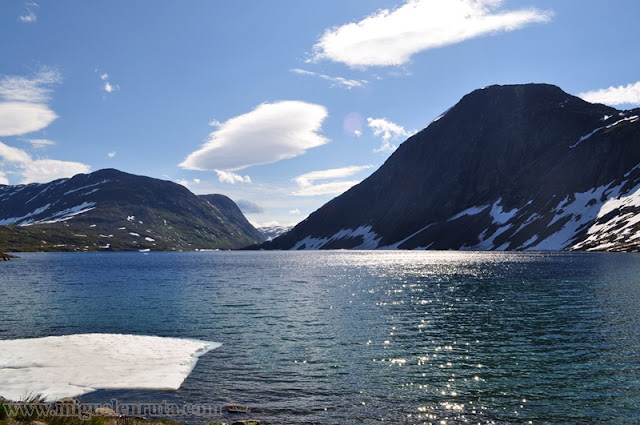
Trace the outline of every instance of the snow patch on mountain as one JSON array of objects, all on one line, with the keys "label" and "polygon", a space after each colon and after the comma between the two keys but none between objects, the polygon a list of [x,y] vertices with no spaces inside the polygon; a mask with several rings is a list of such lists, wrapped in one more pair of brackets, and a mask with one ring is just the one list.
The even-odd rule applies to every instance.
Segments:
[{"label": "snow patch on mountain", "polygon": [[73,189],[70,190],[65,192],[64,195],[68,195],[68,194],[76,192],[89,188],[101,185],[107,183],[111,181],[110,179],[103,179],[102,181],[92,184]]},{"label": "snow patch on mountain", "polygon": [[[564,222],[561,228],[535,245],[525,248],[529,250],[559,250],[569,248],[576,249],[580,244],[572,246],[579,232],[599,217],[606,215],[611,205],[618,205],[617,199],[620,195],[620,191],[626,182],[625,181],[615,186],[613,182],[581,193],[576,193],[564,199],[552,210],[557,212],[547,227],[553,226],[558,222]],[[603,207],[609,203],[608,208]],[[603,203],[602,199],[607,199]]]},{"label": "snow patch on mountain", "polygon": [[314,238],[310,236],[298,241],[290,250],[315,250],[320,249],[329,243],[336,240],[349,239],[360,237],[362,238],[362,243],[352,248],[353,249],[374,249],[378,248],[381,237],[371,230],[373,226],[370,225],[366,226],[361,226],[356,229],[342,229],[330,237],[326,238]]},{"label": "snow patch on mountain", "polygon": [[508,222],[520,209],[516,208],[510,211],[504,211],[502,206],[499,205],[502,201],[502,198],[499,198],[492,206],[490,213],[493,219],[493,224],[504,224]]},{"label": "snow patch on mountain", "polygon": [[604,129],[608,129],[613,127],[623,122],[628,121],[632,123],[637,122],[640,118],[639,116],[635,115],[636,116],[627,117],[617,121],[609,125],[605,126],[599,127],[595,129],[586,135],[582,136],[575,144],[570,146],[570,148],[574,148],[584,141],[588,139],[596,133]]},{"label": "snow patch on mountain", "polygon": [[[437,223],[430,223],[412,234],[401,240],[391,245],[385,246],[380,248],[380,249],[387,250],[396,250],[400,248],[398,247],[427,229],[435,225]],[[424,249],[428,249],[429,246],[433,245],[433,243],[431,243],[428,247],[421,248]],[[422,249],[420,248],[415,248],[418,249]]]},{"label": "snow patch on mountain", "polygon": [[[609,247],[605,244],[609,244],[611,240],[617,241],[637,239],[640,234],[633,234],[634,228],[640,221],[640,214],[636,214],[637,208],[640,208],[640,183],[625,194],[609,198],[601,207],[598,212],[595,222],[591,225],[587,231],[588,237],[579,243],[570,248],[577,249],[603,241],[608,241],[596,246],[587,250],[603,250]],[[619,189],[619,186],[613,189]],[[610,214],[616,212],[617,210],[617,214]]]},{"label": "snow patch on mountain", "polygon": [[[490,235],[487,235],[488,231],[485,229],[478,238],[481,241],[476,245],[470,249],[477,250],[491,250],[495,249],[495,239],[500,235],[511,228],[514,225],[508,224],[500,227],[496,230]],[[507,248],[505,247],[500,250],[504,250]]]},{"label": "snow patch on mountain", "polygon": [[537,234],[535,235],[534,235],[528,240],[515,249],[518,249],[516,250],[525,249],[530,246],[536,242],[539,236]]},{"label": "snow patch on mountain", "polygon": [[45,211],[52,205],[47,204],[21,217],[15,217],[3,219],[0,219],[0,225],[26,225],[31,223],[35,220],[30,220],[30,218],[41,214]]},{"label": "snow patch on mountain", "polygon": [[448,219],[447,221],[453,221],[461,217],[466,216],[476,215],[480,213],[489,207],[489,205],[484,205],[482,206],[475,206],[468,208],[457,214]]},{"label": "snow patch on mountain", "polygon": [[34,222],[28,224],[51,224],[55,223],[69,220],[79,215],[94,209],[95,207],[95,202],[83,202],[82,204],[69,208],[59,211],[52,215],[46,218]]},{"label": "snow patch on mountain", "polygon": [[263,236],[266,241],[269,241],[291,230],[293,226],[282,226],[276,225],[272,226],[255,227]]}]

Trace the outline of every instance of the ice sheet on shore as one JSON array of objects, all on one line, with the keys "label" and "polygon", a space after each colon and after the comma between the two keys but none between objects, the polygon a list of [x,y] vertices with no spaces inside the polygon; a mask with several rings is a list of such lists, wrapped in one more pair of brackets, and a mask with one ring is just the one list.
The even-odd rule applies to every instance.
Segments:
[{"label": "ice sheet on shore", "polygon": [[30,339],[0,340],[0,396],[13,400],[22,400],[25,396],[40,394],[51,400],[82,395],[98,389],[150,389],[155,390],[178,389],[194,367],[199,356],[219,347],[220,343],[189,339],[149,336],[114,334],[77,334]]}]

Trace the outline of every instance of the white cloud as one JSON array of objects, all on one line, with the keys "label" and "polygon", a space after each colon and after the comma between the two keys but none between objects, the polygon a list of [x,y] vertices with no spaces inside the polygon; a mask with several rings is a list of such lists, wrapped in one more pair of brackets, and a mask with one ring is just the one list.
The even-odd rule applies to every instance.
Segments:
[{"label": "white cloud", "polygon": [[9,181],[4,172],[0,171],[0,184],[5,185],[9,185]]},{"label": "white cloud", "polygon": [[100,80],[104,81],[103,88],[104,91],[108,93],[112,93],[112,92],[120,90],[119,86],[110,82],[110,78],[108,73],[100,73],[96,68],[95,72],[98,73]]},{"label": "white cloud", "polygon": [[0,102],[0,136],[12,136],[21,135],[37,131],[47,127],[50,124],[58,117],[47,105],[21,102]]},{"label": "white cloud", "polygon": [[307,187],[313,185],[314,181],[318,181],[348,177],[366,169],[372,168],[371,164],[363,166],[351,166],[339,168],[315,171],[309,172],[296,177],[293,180],[301,187]]},{"label": "white cloud", "polygon": [[378,148],[373,150],[376,152],[390,152],[395,150],[398,147],[390,142],[400,139],[398,138],[405,138],[415,134],[415,131],[407,131],[403,127],[384,118],[367,118],[368,125],[372,130],[374,135],[382,137],[383,144]]},{"label": "white cloud", "polygon": [[513,11],[502,11],[498,9],[504,0],[407,0],[405,4],[394,10],[381,10],[360,21],[343,25],[326,30],[314,48],[313,60],[327,59],[345,64],[351,67],[388,66],[397,66],[409,62],[412,55],[422,51],[461,42],[476,37],[503,31],[512,31],[533,23],[542,23],[551,21],[552,12],[533,9],[525,9]]},{"label": "white cloud", "polygon": [[302,188],[299,190],[292,192],[293,195],[298,196],[315,196],[332,194],[334,195],[338,195],[346,191],[360,182],[359,180],[354,180],[350,181],[339,181],[319,184],[306,187]]},{"label": "white cloud", "polygon": [[26,3],[25,4],[26,14],[20,15],[18,18],[18,20],[24,23],[33,23],[37,22],[37,17],[33,11],[32,9],[40,6],[37,3],[33,2],[28,2]]},{"label": "white cloud", "polygon": [[61,178],[66,178],[71,177],[77,174],[90,172],[90,167],[85,164],[77,162],[64,161],[48,159],[39,159],[23,164],[23,179],[21,183],[25,184],[38,182],[39,183],[49,182]]},{"label": "white cloud", "polygon": [[[338,194],[342,193],[360,182],[359,180],[339,181],[326,182],[326,180],[338,179],[351,176],[363,170],[372,168],[371,164],[363,166],[352,166],[340,168],[324,170],[314,171],[297,176],[293,179],[298,185],[300,189],[291,193],[298,196],[313,196],[331,194]],[[316,184],[319,180],[321,183]]]},{"label": "white cloud", "polygon": [[51,146],[56,144],[54,141],[46,139],[28,139],[25,141],[31,144],[33,148],[37,149],[41,149],[47,147],[47,146]]},{"label": "white cloud", "polygon": [[289,214],[297,215],[301,214],[300,210],[297,208],[294,209],[289,211]]},{"label": "white cloud", "polygon": [[51,85],[61,82],[61,76],[56,70],[44,68],[32,78],[17,76],[1,76],[0,81],[0,136],[17,136],[40,130],[46,127],[59,116],[45,104],[50,100]]},{"label": "white cloud", "polygon": [[640,104],[640,81],[626,86],[613,87],[585,92],[577,95],[586,101],[593,103],[600,103],[612,106],[625,104],[638,105]]},{"label": "white cloud", "polygon": [[262,104],[250,112],[230,119],[223,123],[216,123],[217,129],[210,134],[209,138],[200,149],[192,153],[179,165],[183,168],[192,170],[227,171],[235,171],[255,165],[271,163],[304,154],[309,149],[326,144],[329,140],[319,134],[323,120],[327,117],[328,113],[324,106],[298,101],[282,101]]},{"label": "white cloud", "polygon": [[355,87],[363,87],[369,82],[365,80],[358,80],[348,79],[341,77],[334,77],[327,75],[305,70],[297,68],[289,70],[292,72],[297,74],[317,77],[334,83],[330,87],[339,87],[344,88],[348,90]]},{"label": "white cloud", "polygon": [[[189,189],[192,190],[194,185],[200,184],[200,179],[194,178],[193,180],[181,179],[175,180],[175,182],[179,184],[184,186]],[[168,176],[167,175],[163,175],[163,177],[168,178]]]},{"label": "white cloud", "polygon": [[7,162],[12,163],[27,163],[33,160],[31,158],[25,151],[12,147],[0,142],[0,159]]},{"label": "white cloud", "polygon": [[89,173],[90,167],[84,164],[76,162],[54,160],[50,159],[34,159],[24,151],[0,142],[0,160],[17,169],[17,173],[22,176],[22,184],[38,182],[45,183],[60,178],[72,177],[74,175],[81,173]]},{"label": "white cloud", "polygon": [[118,154],[114,151],[110,152],[106,155],[110,158],[113,158]]},{"label": "white cloud", "polygon": [[214,170],[218,174],[218,178],[221,183],[228,183],[232,184],[239,183],[251,183],[250,177],[246,175],[244,177],[230,171]]}]

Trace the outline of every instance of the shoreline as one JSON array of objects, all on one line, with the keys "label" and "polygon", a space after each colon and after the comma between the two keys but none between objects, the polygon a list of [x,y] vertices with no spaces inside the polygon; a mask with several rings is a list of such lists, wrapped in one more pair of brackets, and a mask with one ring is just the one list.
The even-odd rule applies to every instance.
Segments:
[{"label": "shoreline", "polygon": [[19,257],[5,253],[0,251],[0,261],[9,261],[10,259],[14,259],[19,258]]}]

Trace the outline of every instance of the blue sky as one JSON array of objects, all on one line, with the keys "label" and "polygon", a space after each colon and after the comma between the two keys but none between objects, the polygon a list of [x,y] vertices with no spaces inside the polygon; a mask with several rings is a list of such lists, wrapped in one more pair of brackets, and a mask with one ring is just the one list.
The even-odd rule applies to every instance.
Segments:
[{"label": "blue sky", "polygon": [[250,220],[256,224],[295,224],[333,197],[374,172],[403,140],[429,123],[468,92],[487,85],[538,82],[556,84],[569,93],[624,109],[640,105],[639,3],[634,1],[548,0],[384,0],[164,1],[4,0],[0,5],[0,185],[39,182],[109,168],[180,182],[196,193],[223,193],[238,202]]}]

